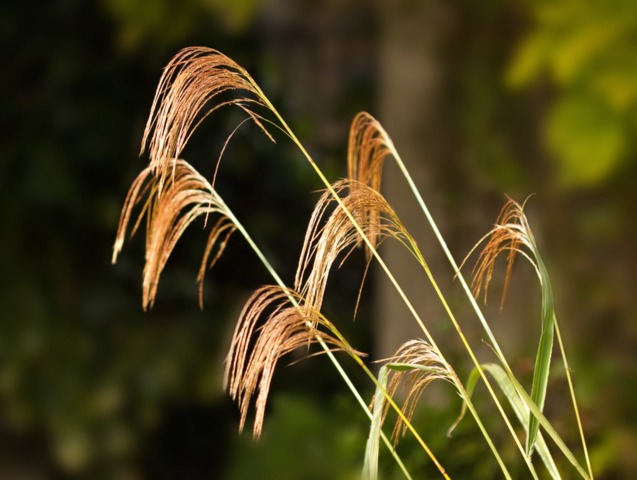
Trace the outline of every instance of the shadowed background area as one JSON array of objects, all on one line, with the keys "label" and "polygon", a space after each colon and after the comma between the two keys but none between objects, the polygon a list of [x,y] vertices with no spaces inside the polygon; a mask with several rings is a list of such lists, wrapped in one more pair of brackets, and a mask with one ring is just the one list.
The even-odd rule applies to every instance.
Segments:
[{"label": "shadowed background area", "polygon": [[[271,281],[246,244],[236,235],[205,282],[205,311],[198,310],[196,276],[207,233],[195,225],[180,242],[161,279],[155,307],[147,313],[141,309],[142,234],[127,243],[117,265],[109,264],[119,215],[128,186],[148,160],[137,153],[161,69],[182,46],[201,45],[218,49],[248,69],[332,181],[344,176],[348,126],[357,111],[366,109],[382,122],[409,167],[458,261],[490,229],[507,194],[520,201],[535,192],[526,209],[555,284],[558,317],[568,349],[596,478],[629,478],[637,473],[637,379],[636,212],[637,144],[637,3],[629,1],[412,1],[205,1],[61,0],[38,5],[6,1],[0,21],[4,68],[0,76],[0,192],[3,208],[0,307],[0,478],[30,479],[123,478],[356,478],[361,467],[368,423],[325,358],[312,358],[276,372],[262,440],[254,444],[248,433],[237,435],[238,411],[221,389],[223,360],[238,311],[253,289]],[[255,127],[241,127],[228,148],[216,186],[285,279],[291,282],[319,181],[293,146],[281,135],[273,145]],[[366,259],[357,252],[330,281],[324,310],[356,348],[383,359],[408,337],[418,335],[380,275],[368,280],[355,324],[351,319]],[[504,310],[498,310],[502,271],[492,287],[487,312],[502,346],[523,378],[530,379],[539,330],[538,288],[530,267],[520,260]],[[498,471],[469,419],[451,440],[444,435],[461,406],[454,393],[443,389],[422,401],[418,421],[454,478],[494,478]],[[384,191],[421,246],[466,329],[479,343],[481,334],[423,220],[413,210],[393,166],[388,164]],[[210,179],[223,141],[242,118],[229,109],[209,118],[193,137],[183,156]],[[450,329],[425,281],[388,244],[386,253],[437,336]],[[560,432],[571,428],[564,375],[557,370],[549,385],[546,411]],[[408,437],[401,446],[416,475],[436,472]],[[401,478],[389,459],[380,458],[387,478]],[[354,378],[370,399],[373,386],[354,372]],[[576,443],[575,430],[564,439]],[[458,372],[468,375],[468,362]]]}]

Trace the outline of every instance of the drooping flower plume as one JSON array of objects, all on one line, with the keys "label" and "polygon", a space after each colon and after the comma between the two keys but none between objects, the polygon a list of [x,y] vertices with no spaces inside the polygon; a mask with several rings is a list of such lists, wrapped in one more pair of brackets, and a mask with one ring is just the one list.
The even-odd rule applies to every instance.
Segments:
[{"label": "drooping flower plume", "polygon": [[[388,237],[396,238],[408,247],[415,244],[391,207],[381,194],[364,184],[351,180],[340,180],[333,185],[334,191],[340,196],[342,203],[336,202],[330,192],[326,191],[318,201],[309,223],[295,278],[295,288],[306,300],[308,306],[320,311],[327,282],[332,265],[341,256],[341,264],[361,242],[360,234],[353,224],[352,219],[356,220],[366,237],[376,246]],[[328,211],[333,205],[335,210]]]},{"label": "drooping flower plume", "polygon": [[[201,304],[203,279],[207,268],[212,266],[222,253],[228,239],[236,227],[232,221],[225,203],[204,177],[186,162],[182,160],[172,162],[173,176],[167,181],[160,196],[159,191],[159,180],[152,167],[147,167],[136,178],[128,192],[121,215],[116,239],[113,249],[112,260],[114,264],[122,248],[134,208],[138,205],[142,204],[139,216],[132,229],[131,236],[135,233],[143,219],[146,218],[146,251],[143,275],[143,305],[145,309],[154,303],[160,276],[177,242],[187,228],[199,217],[218,217],[209,234],[198,277]],[[216,252],[210,262],[210,257],[216,246]]]},{"label": "drooping flower plume", "polygon": [[[432,381],[441,379],[451,382],[455,374],[450,366],[430,344],[421,339],[413,339],[404,343],[391,358],[387,359],[385,364],[388,369],[388,375],[387,392],[391,397],[395,397],[397,390],[402,387],[407,393],[401,409],[407,421],[411,421],[417,404],[425,389]],[[392,436],[395,443],[406,432],[407,426],[400,416],[396,422]],[[389,409],[389,404],[385,402],[383,420]]]},{"label": "drooping flower plume", "polygon": [[232,398],[239,404],[240,414],[240,430],[244,428],[251,403],[256,394],[253,433],[256,438],[261,434],[270,386],[277,363],[284,356],[299,348],[309,349],[312,344],[321,343],[327,347],[322,350],[317,350],[316,354],[324,353],[329,350],[343,350],[352,355],[360,356],[360,352],[355,352],[329,321],[313,308],[306,306],[304,299],[294,292],[277,286],[266,286],[257,290],[246,303],[235,328],[230,349],[226,359],[226,366],[224,384]]},{"label": "drooping flower plume", "polygon": [[[350,189],[355,190],[359,184],[366,185],[376,192],[380,192],[382,179],[382,172],[385,159],[395,153],[392,141],[380,123],[367,112],[360,112],[355,116],[350,128],[348,146],[348,178],[357,182],[351,184]],[[366,214],[370,217],[364,222],[374,226],[379,222],[379,212],[375,210],[370,210]],[[376,236],[370,239],[373,248],[375,246]],[[368,258],[372,252],[366,247]]]},{"label": "drooping flower plume", "polygon": [[244,68],[219,51],[204,47],[190,47],[182,50],[173,58],[165,68],[158,85],[143,137],[141,154],[148,150],[151,169],[160,176],[160,188],[166,175],[171,169],[173,160],[180,157],[185,146],[194,131],[205,118],[216,110],[224,106],[233,105],[243,110],[251,120],[259,126],[268,137],[272,139],[264,124],[269,122],[256,111],[261,107],[269,110],[269,103],[256,83]]},{"label": "drooping flower plume", "polygon": [[492,230],[484,236],[472,250],[468,256],[484,241],[488,240],[486,245],[481,252],[474,268],[472,286],[476,299],[484,290],[484,301],[487,302],[487,289],[492,277],[496,259],[503,252],[507,252],[507,267],[502,300],[502,304],[506,297],[512,267],[517,254],[523,255],[534,267],[541,281],[542,281],[535,254],[537,249],[533,235],[524,212],[524,204],[520,204],[509,198],[502,209]]}]

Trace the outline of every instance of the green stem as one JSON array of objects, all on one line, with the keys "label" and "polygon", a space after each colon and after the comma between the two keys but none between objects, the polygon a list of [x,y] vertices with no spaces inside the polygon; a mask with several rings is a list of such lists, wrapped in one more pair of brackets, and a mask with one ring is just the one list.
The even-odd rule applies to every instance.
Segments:
[{"label": "green stem", "polygon": [[[421,446],[430,457],[444,478],[449,479],[450,478],[433,453],[399,407],[395,402],[391,396],[386,390],[378,381],[374,375],[359,357],[353,357],[369,377],[382,392],[386,400],[397,413],[399,417],[404,423],[416,439]],[[384,434],[381,428],[381,435],[385,436]]]},{"label": "green stem", "polygon": [[530,413],[536,416],[540,424],[562,452],[585,480],[592,480],[588,473],[581,466],[572,452],[557,433],[548,420],[533,401],[527,392],[517,380],[511,371],[507,368],[507,373],[511,381],[514,385],[519,394],[530,410]]},{"label": "green stem", "polygon": [[557,321],[555,321],[554,325],[563,361],[569,387],[570,394],[572,401],[583,449],[584,453],[589,476],[591,480],[594,478],[586,442],[575,395],[574,388],[566,355],[565,350],[560,332]]},{"label": "green stem", "polygon": [[[471,347],[448,304],[437,283],[426,263],[421,263],[425,271],[444,308],[453,324],[461,340],[483,380],[504,420],[533,477],[537,479],[537,475],[529,457],[525,454],[524,449],[516,434],[493,389],[489,380],[480,365]],[[495,451],[495,447],[492,444],[490,438],[486,433],[469,396],[460,381],[457,381],[461,389],[461,393],[469,409],[472,413],[491,448]]]}]

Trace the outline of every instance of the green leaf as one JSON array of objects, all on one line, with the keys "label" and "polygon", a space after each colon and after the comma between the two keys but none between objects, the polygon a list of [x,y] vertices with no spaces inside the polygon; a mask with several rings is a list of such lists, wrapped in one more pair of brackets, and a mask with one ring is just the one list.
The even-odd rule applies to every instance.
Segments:
[{"label": "green leaf", "polygon": [[392,370],[399,372],[404,372],[414,370],[419,370],[425,372],[442,375],[446,377],[450,374],[442,368],[434,366],[420,365],[416,364],[396,363],[390,363],[385,366]]},{"label": "green leaf", "polygon": [[[531,399],[537,406],[540,411],[543,411],[550,370],[550,364],[553,347],[555,314],[554,310],[552,289],[548,273],[541,258],[534,245],[533,249],[538,267],[541,276],[542,288],[542,319],[540,341],[537,353],[534,372],[531,394]],[[527,433],[526,449],[528,456],[532,454],[537,438],[539,427],[539,422],[535,415],[530,415]]]},{"label": "green leaf", "polygon": [[[477,367],[474,367],[470,374],[465,386],[465,389],[469,398],[471,398],[476,385],[477,381],[480,377],[480,373]],[[467,409],[467,403],[463,401],[460,413],[457,419],[447,431],[447,436],[451,437],[452,433],[463,418],[466,413]]]},{"label": "green leaf", "polygon": [[539,409],[535,403],[533,403],[529,395],[519,383],[510,371],[507,371],[507,373],[509,380],[514,386],[517,392],[524,402],[526,408],[530,410],[533,415],[535,415],[546,432],[569,461],[577,470],[583,478],[589,480],[589,476],[568,447],[557,433],[551,424]]},{"label": "green leaf", "polygon": [[388,378],[388,370],[386,366],[382,366],[379,371],[378,378],[378,383],[376,389],[369,436],[367,442],[365,454],[363,473],[363,479],[368,480],[377,480],[378,476],[378,468],[379,446],[382,422],[382,415],[385,401],[384,392],[386,390]]},{"label": "green leaf", "polygon": [[[488,363],[481,365],[481,368],[492,376],[503,393],[514,411],[521,425],[528,431],[529,415],[529,410],[517,392],[516,387],[502,367],[496,364]],[[557,479],[561,478],[559,472],[550,452],[541,434],[537,437],[536,447],[538,454],[544,463],[552,478]],[[471,397],[475,388],[477,381],[480,377],[480,373],[476,366],[472,371],[466,383],[466,391],[469,397]],[[449,436],[465,415],[467,408],[465,403],[463,403],[459,417],[448,431]]]},{"label": "green leaf", "polygon": [[559,101],[550,113],[547,122],[545,134],[548,148],[554,155],[557,163],[558,177],[563,186],[568,187],[590,186],[606,179],[616,168],[626,148],[626,137],[621,117],[593,96],[584,94],[572,94]]},{"label": "green leaf", "polygon": [[[529,410],[517,392],[515,386],[508,375],[500,365],[494,364],[485,364],[481,366],[492,375],[498,385],[502,390],[514,411],[519,421],[526,429],[530,419]],[[561,478],[559,472],[550,452],[544,440],[542,435],[538,433],[536,443],[536,448],[540,457],[544,463],[552,478]]]}]

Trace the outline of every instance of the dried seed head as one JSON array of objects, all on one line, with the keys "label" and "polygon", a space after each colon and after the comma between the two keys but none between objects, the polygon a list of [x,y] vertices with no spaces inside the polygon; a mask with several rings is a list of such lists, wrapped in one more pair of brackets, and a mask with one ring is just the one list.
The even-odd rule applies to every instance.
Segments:
[{"label": "dried seed head", "polygon": [[486,245],[480,254],[473,271],[473,279],[472,286],[475,297],[479,297],[480,293],[484,289],[484,301],[487,302],[487,289],[492,277],[495,261],[499,254],[506,251],[508,253],[507,260],[507,268],[501,306],[505,301],[512,268],[517,253],[527,258],[534,267],[541,281],[537,264],[534,259],[535,243],[532,233],[524,212],[525,201],[522,205],[509,198],[501,211],[492,230],[476,244],[467,257],[484,241],[488,240]]},{"label": "dried seed head", "polygon": [[[151,169],[160,176],[160,190],[164,178],[173,166],[173,159],[179,158],[185,146],[196,127],[209,115],[221,106],[234,105],[240,108],[272,139],[263,124],[267,121],[255,111],[254,107],[267,107],[268,103],[260,89],[244,68],[228,57],[218,51],[203,47],[189,47],[180,51],[166,66],[159,82],[145,130],[140,154],[149,151]],[[206,111],[205,107],[213,101],[217,101]],[[220,94],[231,93],[228,99]]]},{"label": "dried seed head", "polygon": [[185,161],[179,160],[170,163],[175,175],[165,183],[163,194],[159,195],[159,180],[151,167],[144,169],[132,184],[125,201],[113,250],[113,264],[121,250],[133,210],[136,205],[143,202],[143,207],[130,235],[135,233],[143,218],[147,219],[145,265],[143,273],[143,305],[145,309],[152,305],[156,295],[157,287],[161,273],[178,240],[190,224],[200,216],[219,215],[218,219],[211,229],[198,276],[201,303],[203,279],[210,256],[216,246],[217,250],[209,266],[212,266],[225,247],[226,242],[236,227],[229,219],[227,208],[219,196],[205,179]]},{"label": "dried seed head", "polygon": [[[351,180],[342,180],[332,185],[342,203],[338,203],[329,191],[325,192],[317,203],[309,223],[295,278],[295,288],[306,300],[308,306],[320,311],[327,280],[332,266],[339,256],[343,255],[342,263],[360,242],[361,237],[351,218],[356,220],[365,235],[376,246],[387,237],[394,237],[406,243],[413,241],[402,225],[391,207],[380,193],[361,183]],[[378,221],[374,220],[374,216],[369,212],[376,212]],[[329,208],[334,205],[334,210],[328,213]],[[349,192],[342,197],[343,192]]]},{"label": "dried seed head", "polygon": [[[333,325],[312,308],[300,304],[304,301],[295,292],[275,286],[266,286],[256,291],[246,303],[238,321],[227,357],[224,384],[232,398],[238,402],[240,410],[240,429],[244,428],[251,402],[256,393],[256,408],[253,433],[256,438],[261,434],[270,386],[278,359],[301,347],[309,348],[311,344],[322,342],[333,350],[344,350],[353,355],[361,355],[352,349],[336,331]],[[265,320],[257,329],[257,324],[264,316]]]},{"label": "dried seed head", "polygon": [[[417,404],[426,387],[433,381],[439,379],[451,381],[455,374],[448,364],[433,348],[430,344],[421,339],[414,339],[403,344],[392,357],[386,360],[389,371],[387,393],[393,397],[400,386],[404,387],[407,393],[406,397],[401,410],[409,422],[412,417]],[[393,431],[392,437],[395,443],[405,432],[408,426],[399,417]],[[390,405],[386,403],[383,415],[383,422]]]},{"label": "dried seed head", "polygon": [[[365,185],[380,193],[383,166],[385,159],[394,154],[395,150],[391,140],[379,122],[367,112],[360,112],[355,117],[350,128],[348,148],[348,178]],[[363,222],[372,225],[379,223],[379,213],[374,210],[370,210],[366,213],[370,218]],[[350,189],[356,189],[359,183],[352,183]],[[376,237],[369,238],[375,248]],[[368,258],[372,252],[366,247]]]}]

